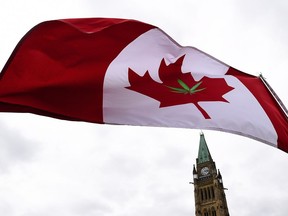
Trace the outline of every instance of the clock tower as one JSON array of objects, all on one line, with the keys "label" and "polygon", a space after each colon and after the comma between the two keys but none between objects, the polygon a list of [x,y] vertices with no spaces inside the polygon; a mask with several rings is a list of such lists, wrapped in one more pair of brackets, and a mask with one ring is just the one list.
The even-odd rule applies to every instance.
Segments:
[{"label": "clock tower", "polygon": [[198,157],[196,160],[196,166],[197,167],[193,166],[193,172],[195,203],[195,216],[229,216],[228,208],[226,200],[222,178],[220,171],[216,169],[216,165],[212,158],[205,140],[204,134],[201,132],[199,146]]}]

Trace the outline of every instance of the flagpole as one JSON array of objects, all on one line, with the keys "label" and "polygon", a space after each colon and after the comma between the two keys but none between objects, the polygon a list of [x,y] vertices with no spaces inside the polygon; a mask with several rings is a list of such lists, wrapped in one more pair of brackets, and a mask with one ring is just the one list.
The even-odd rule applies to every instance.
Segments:
[{"label": "flagpole", "polygon": [[264,84],[273,96],[274,98],[277,102],[281,108],[285,115],[288,120],[288,111],[287,109],[281,100],[276,93],[265,79],[261,73],[260,72],[259,78],[260,76],[260,79]]}]

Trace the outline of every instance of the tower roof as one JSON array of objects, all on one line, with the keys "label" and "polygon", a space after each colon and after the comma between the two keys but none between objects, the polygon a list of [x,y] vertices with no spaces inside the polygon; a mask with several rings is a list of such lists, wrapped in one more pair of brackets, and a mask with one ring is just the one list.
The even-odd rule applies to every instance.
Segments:
[{"label": "tower roof", "polygon": [[200,140],[198,154],[198,158],[197,162],[198,164],[200,163],[209,162],[207,161],[212,161],[212,157],[211,156],[207,145],[205,139],[204,135],[201,131],[200,138]]}]

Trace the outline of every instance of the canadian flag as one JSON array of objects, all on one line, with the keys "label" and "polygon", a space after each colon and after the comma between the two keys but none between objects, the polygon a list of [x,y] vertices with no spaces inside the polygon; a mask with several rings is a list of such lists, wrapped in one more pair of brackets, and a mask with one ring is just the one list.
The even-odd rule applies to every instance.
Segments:
[{"label": "canadian flag", "polygon": [[242,135],[261,141],[288,152],[288,123],[287,116],[279,105],[267,87],[266,82],[263,78],[250,75],[237,70],[193,47],[183,47],[178,44],[159,28],[148,24],[133,20],[101,18],[85,18],[48,21],[39,24],[30,30],[19,43],[0,74],[0,112],[28,112],[62,119],[84,121],[98,123],[189,128],[220,130]]}]

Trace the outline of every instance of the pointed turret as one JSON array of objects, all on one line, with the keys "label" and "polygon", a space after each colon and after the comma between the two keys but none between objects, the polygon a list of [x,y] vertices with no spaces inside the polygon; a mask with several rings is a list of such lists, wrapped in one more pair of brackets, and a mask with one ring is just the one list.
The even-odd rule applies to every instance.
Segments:
[{"label": "pointed turret", "polygon": [[198,179],[198,175],[194,164],[193,167],[193,177],[194,179]]},{"label": "pointed turret", "polygon": [[218,168],[218,173],[217,177],[220,179],[222,179],[222,176],[219,169]]},{"label": "pointed turret", "polygon": [[223,183],[222,178],[222,176],[219,169],[218,168],[218,172],[217,177],[220,183],[222,184]]},{"label": "pointed turret", "polygon": [[200,141],[199,146],[198,157],[197,162],[198,164],[210,161],[213,161],[209,151],[208,147],[206,143],[205,138],[203,133],[201,133],[200,136]]}]

